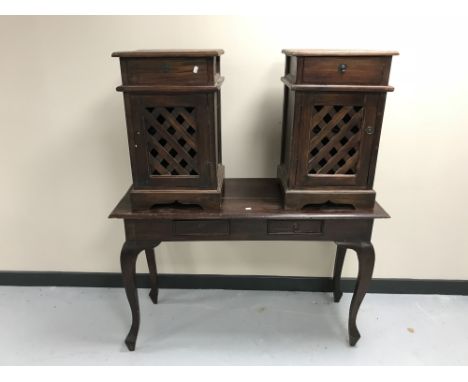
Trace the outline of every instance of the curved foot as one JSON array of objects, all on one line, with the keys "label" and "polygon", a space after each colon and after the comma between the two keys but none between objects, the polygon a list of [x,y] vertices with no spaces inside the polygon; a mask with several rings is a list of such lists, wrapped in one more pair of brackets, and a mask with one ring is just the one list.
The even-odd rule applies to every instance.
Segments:
[{"label": "curved foot", "polygon": [[337,303],[340,301],[343,294],[341,291],[337,292],[338,291],[334,291],[334,302]]},{"label": "curved foot", "polygon": [[125,339],[125,343],[129,351],[134,351],[135,349],[136,342],[137,336],[137,330],[136,332],[132,332],[132,328]]},{"label": "curved foot", "polygon": [[350,346],[355,346],[358,341],[359,341],[360,337],[361,337],[359,332],[355,326],[354,330],[354,333],[349,335],[349,342]]},{"label": "curved foot", "polygon": [[149,294],[149,296],[151,300],[154,304],[157,304],[158,302],[158,291],[157,289],[155,290],[151,290]]}]

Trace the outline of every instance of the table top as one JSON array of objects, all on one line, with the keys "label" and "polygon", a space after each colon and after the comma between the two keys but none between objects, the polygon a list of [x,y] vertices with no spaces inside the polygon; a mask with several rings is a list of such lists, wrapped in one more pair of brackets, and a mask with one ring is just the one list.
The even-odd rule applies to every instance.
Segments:
[{"label": "table top", "polygon": [[134,212],[131,208],[129,190],[121,200],[110,215],[109,218],[134,219],[173,220],[186,219],[228,219],[232,218],[255,219],[285,218],[290,219],[373,219],[390,217],[377,202],[372,209],[356,209],[351,206],[311,206],[298,211],[288,211],[283,209],[281,187],[277,179],[273,178],[240,178],[232,179],[226,178],[224,184],[224,193],[220,211],[209,211],[193,205],[186,206],[182,205],[176,205],[158,206],[148,210]]}]

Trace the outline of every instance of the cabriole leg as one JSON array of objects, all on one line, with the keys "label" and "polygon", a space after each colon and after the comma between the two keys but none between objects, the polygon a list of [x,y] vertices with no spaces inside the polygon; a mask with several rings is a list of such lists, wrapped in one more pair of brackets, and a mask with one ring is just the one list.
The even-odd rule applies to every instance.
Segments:
[{"label": "cabriole leg", "polygon": [[130,351],[134,351],[140,323],[140,315],[135,273],[136,263],[138,255],[142,250],[144,248],[140,248],[134,243],[126,241],[122,247],[120,259],[124,286],[127,298],[131,309],[132,317],[132,322],[130,330],[125,340],[125,344]]},{"label": "cabriole leg", "polygon": [[356,321],[357,315],[361,304],[368,290],[372,277],[375,260],[375,255],[373,247],[371,243],[362,243],[352,248],[356,250],[358,258],[359,268],[357,281],[351,303],[350,308],[348,328],[349,334],[349,342],[351,346],[354,346],[360,338],[360,334],[357,328]]},{"label": "cabriole leg", "polygon": [[360,334],[356,324],[357,315],[361,304],[368,290],[372,277],[375,260],[375,255],[373,247],[370,242],[364,242],[360,243],[340,243],[339,245],[356,251],[358,259],[359,268],[357,280],[350,307],[348,324],[349,340],[349,345],[354,346],[360,338]]}]

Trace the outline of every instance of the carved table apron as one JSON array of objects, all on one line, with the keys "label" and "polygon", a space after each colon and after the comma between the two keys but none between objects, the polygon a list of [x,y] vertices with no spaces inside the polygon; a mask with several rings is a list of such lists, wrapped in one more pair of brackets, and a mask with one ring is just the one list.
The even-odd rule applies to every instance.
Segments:
[{"label": "carved table apron", "polygon": [[315,206],[311,205],[299,211],[287,211],[282,208],[282,199],[280,185],[276,179],[229,179],[225,180],[221,211],[207,211],[194,206],[171,205],[167,206],[155,206],[152,210],[132,212],[128,192],[111,213],[110,218],[119,218],[124,220],[126,240],[121,251],[121,265],[124,285],[132,315],[132,325],[125,342],[129,350],[134,350],[140,322],[139,304],[135,280],[135,269],[137,257],[140,252],[145,251],[148,263],[151,287],[150,297],[155,304],[158,299],[158,280],[154,249],[163,241],[260,240],[332,241],[337,243],[333,280],[334,301],[338,303],[342,295],[340,284],[341,274],[345,253],[348,248],[356,251],[359,265],[358,277],[350,307],[348,327],[350,345],[354,346],[361,336],[356,325],[357,313],[371,281],[375,257],[371,239],[374,219],[390,217],[376,202],[372,209],[357,209],[344,205]]}]

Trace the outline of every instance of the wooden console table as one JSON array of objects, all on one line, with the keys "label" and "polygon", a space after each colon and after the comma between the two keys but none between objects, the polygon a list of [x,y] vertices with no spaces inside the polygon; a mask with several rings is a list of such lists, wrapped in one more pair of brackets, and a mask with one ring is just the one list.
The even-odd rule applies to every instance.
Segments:
[{"label": "wooden console table", "polygon": [[355,209],[350,206],[308,206],[300,211],[287,211],[283,209],[280,185],[276,179],[225,179],[221,211],[206,211],[196,206],[163,206],[144,211],[132,212],[128,192],[111,213],[110,218],[119,218],[124,220],[126,240],[123,246],[120,258],[124,285],[132,315],[132,324],[125,341],[129,350],[134,350],[140,323],[139,305],[135,279],[135,267],[138,254],[145,250],[147,259],[151,284],[150,297],[155,304],[158,299],[158,280],[154,248],[164,241],[253,240],[291,240],[332,241],[337,243],[333,280],[334,290],[334,301],[338,303],[342,295],[340,287],[341,274],[345,253],[348,248],[356,251],[358,257],[359,269],[356,285],[350,307],[348,327],[350,345],[354,346],[361,337],[356,325],[357,313],[371,281],[375,257],[371,239],[374,219],[390,217],[377,203],[371,209]]}]

